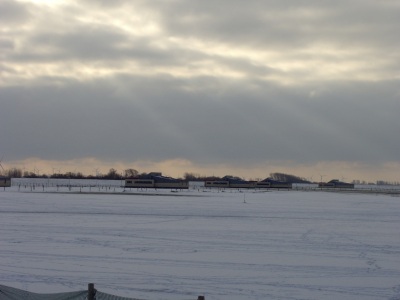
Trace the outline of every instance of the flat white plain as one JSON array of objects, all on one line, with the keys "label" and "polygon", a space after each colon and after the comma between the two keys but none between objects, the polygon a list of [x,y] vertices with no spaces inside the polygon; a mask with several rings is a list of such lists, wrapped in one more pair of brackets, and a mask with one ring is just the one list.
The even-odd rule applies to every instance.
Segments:
[{"label": "flat white plain", "polygon": [[37,188],[32,192],[28,186],[15,186],[0,192],[0,284],[39,293],[65,292],[86,289],[88,283],[93,282],[98,290],[115,295],[145,299],[197,299],[197,295],[205,295],[205,299],[308,299],[330,300],[343,299],[400,299],[400,198],[386,195],[337,193],[317,191],[273,191],[265,192],[243,191],[206,191],[193,189],[185,192],[157,191],[143,191],[144,195],[123,193],[121,188],[102,190],[98,193],[80,193],[76,187],[74,194],[64,187],[56,193],[56,188]]}]

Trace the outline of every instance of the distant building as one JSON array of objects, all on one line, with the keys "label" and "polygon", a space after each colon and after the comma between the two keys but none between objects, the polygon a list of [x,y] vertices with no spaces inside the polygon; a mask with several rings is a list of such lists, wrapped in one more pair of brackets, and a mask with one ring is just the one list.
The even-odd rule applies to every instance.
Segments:
[{"label": "distant building", "polygon": [[273,180],[269,178],[257,182],[255,181],[247,181],[237,177],[226,176],[219,180],[205,180],[205,187],[216,188],[243,188],[247,189],[251,188],[256,189],[260,189],[267,188],[265,189],[274,188],[281,188],[288,189],[292,188],[292,184],[287,182],[282,182]]},{"label": "distant building", "polygon": [[270,178],[267,178],[263,180],[255,183],[255,187],[258,188],[275,188],[279,189],[280,188],[287,189],[291,189],[292,187],[292,183],[288,182],[277,181]]},{"label": "distant building", "polygon": [[162,173],[158,172],[151,172],[151,173],[143,175],[138,176],[133,178],[129,178],[125,179],[125,188],[154,188],[175,189],[188,189],[188,182],[183,180],[171,178],[171,177],[162,176]]},{"label": "distant building", "polygon": [[230,188],[254,188],[254,181],[247,181],[242,179],[238,177],[230,176],[225,176],[220,180],[206,180],[205,183],[205,187]]},{"label": "distant building", "polygon": [[350,183],[348,183],[342,182],[337,179],[334,179],[326,183],[323,182],[319,183],[319,187],[322,188],[350,188],[350,189],[354,188],[354,184]]},{"label": "distant building", "polygon": [[204,185],[205,187],[214,188],[229,188],[229,182],[225,180],[206,180]]}]

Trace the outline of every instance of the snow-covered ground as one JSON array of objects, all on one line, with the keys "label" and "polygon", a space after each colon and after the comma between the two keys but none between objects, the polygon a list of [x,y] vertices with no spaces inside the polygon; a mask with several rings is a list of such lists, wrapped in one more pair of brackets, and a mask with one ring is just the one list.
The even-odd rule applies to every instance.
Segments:
[{"label": "snow-covered ground", "polygon": [[241,299],[316,299],[321,300],[400,299],[400,196],[337,193],[318,191],[241,191],[223,192],[192,189],[184,192],[158,191],[143,191],[144,195],[123,193],[117,182],[113,188],[91,188],[91,193],[83,193],[76,187],[71,191],[67,188],[48,187],[44,188],[14,185],[5,191],[0,188],[0,284],[39,293],[65,292],[86,289],[88,282],[94,282],[98,290],[115,295],[145,299],[197,299],[197,295],[205,295],[206,299],[236,300]]}]

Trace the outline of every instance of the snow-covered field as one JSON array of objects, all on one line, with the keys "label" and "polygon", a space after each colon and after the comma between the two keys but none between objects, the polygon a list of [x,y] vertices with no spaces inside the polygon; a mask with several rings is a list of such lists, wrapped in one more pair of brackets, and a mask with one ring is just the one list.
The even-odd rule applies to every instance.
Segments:
[{"label": "snow-covered field", "polygon": [[224,192],[195,190],[183,192],[157,191],[158,195],[136,195],[121,193],[116,182],[116,193],[110,188],[92,194],[44,188],[45,192],[37,187],[32,191],[29,187],[15,185],[5,191],[0,188],[0,284],[39,293],[65,292],[86,289],[88,282],[94,282],[98,290],[115,295],[153,300],[162,299],[197,299],[197,295],[205,295],[206,299],[236,300],[241,299],[316,299],[321,300],[400,299],[400,196],[337,193],[317,191]]}]

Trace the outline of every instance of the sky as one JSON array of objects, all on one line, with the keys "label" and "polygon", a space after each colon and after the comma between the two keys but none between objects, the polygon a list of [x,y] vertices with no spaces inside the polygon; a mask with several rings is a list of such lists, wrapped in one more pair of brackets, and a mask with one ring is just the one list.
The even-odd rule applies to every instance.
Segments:
[{"label": "sky", "polygon": [[379,180],[400,181],[400,38],[400,2],[396,0],[315,1],[311,0],[251,0],[247,1],[225,0],[204,1],[165,0],[161,1],[49,0],[24,1],[0,0],[0,155],[3,167],[50,174],[57,172],[107,173],[111,167],[118,171],[133,168],[141,172],[159,171],[166,175],[178,177],[187,172],[202,175],[234,175],[249,179],[265,178],[274,172],[289,173],[315,181],[333,179],[374,181]]}]

